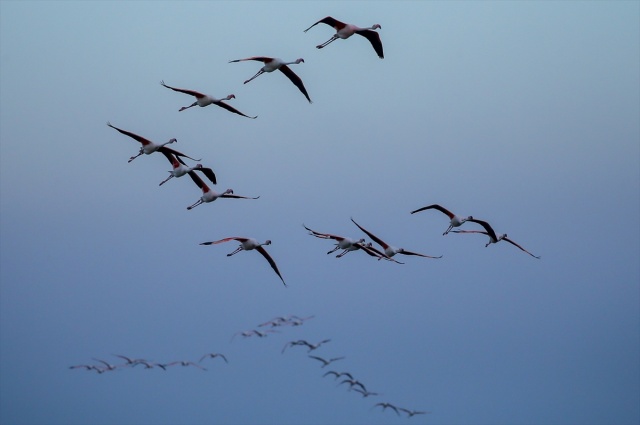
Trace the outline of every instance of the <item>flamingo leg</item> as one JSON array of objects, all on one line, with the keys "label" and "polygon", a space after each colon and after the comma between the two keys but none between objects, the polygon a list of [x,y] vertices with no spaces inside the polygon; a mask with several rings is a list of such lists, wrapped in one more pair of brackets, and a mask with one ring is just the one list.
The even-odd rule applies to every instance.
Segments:
[{"label": "flamingo leg", "polygon": [[254,76],[244,82],[244,84],[246,84],[254,79],[263,73],[264,72],[261,68],[261,70],[257,72]]},{"label": "flamingo leg", "polygon": [[344,251],[337,255],[336,254],[336,258],[340,258],[350,251],[349,249],[345,249]]},{"label": "flamingo leg", "polygon": [[447,234],[452,230],[453,226],[454,225],[449,225],[448,229],[442,234],[445,235]]},{"label": "flamingo leg", "polygon": [[242,250],[242,246],[239,246],[237,249],[232,252],[228,254],[227,255],[227,256],[231,256],[237,253]]},{"label": "flamingo leg", "polygon": [[338,250],[339,249],[339,245],[337,245],[330,251],[326,253],[329,254],[330,254]]},{"label": "flamingo leg", "polygon": [[172,174],[170,174],[168,178],[161,182],[159,185],[160,186],[167,182],[169,180],[175,176]]},{"label": "flamingo leg", "polygon": [[132,161],[138,157],[143,154],[143,150],[141,149],[139,153],[135,156],[130,157],[130,160],[129,158],[128,163],[132,162]]},{"label": "flamingo leg", "polygon": [[337,39],[338,37],[334,35],[334,36],[324,43],[321,44],[316,46],[317,49],[320,49],[326,46]]},{"label": "flamingo leg", "polygon": [[201,204],[203,202],[202,199],[199,199],[198,201],[191,205],[192,206],[187,207],[188,210],[190,210]]},{"label": "flamingo leg", "polygon": [[187,109],[197,105],[197,102],[194,102],[194,103],[188,106],[180,108],[179,111],[180,112]]}]

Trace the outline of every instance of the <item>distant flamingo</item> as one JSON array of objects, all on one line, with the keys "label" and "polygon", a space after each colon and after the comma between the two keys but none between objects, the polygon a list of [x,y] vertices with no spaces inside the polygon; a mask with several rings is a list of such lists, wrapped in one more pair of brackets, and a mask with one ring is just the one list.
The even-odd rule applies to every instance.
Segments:
[{"label": "distant flamingo", "polygon": [[166,142],[162,144],[156,144],[142,137],[128,131],[123,130],[116,127],[107,122],[107,125],[112,128],[123,134],[128,136],[141,143],[142,145],[138,154],[138,155],[130,157],[129,162],[133,161],[134,159],[143,154],[149,155],[155,152],[159,152],[166,153],[164,152],[172,153],[173,155],[185,157],[191,159],[195,161],[199,161],[201,159],[195,159],[188,156],[165,146],[165,145],[177,142],[177,139],[173,138]]},{"label": "distant flamingo", "polygon": [[167,364],[164,366],[180,365],[184,367],[191,366],[193,366],[205,371],[207,370],[207,369],[191,361],[175,361]]},{"label": "distant flamingo", "polygon": [[189,106],[183,107],[179,109],[179,112],[190,108],[197,105],[201,107],[205,107],[209,105],[214,104],[223,108],[229,111],[240,115],[249,118],[255,119],[258,116],[249,116],[242,113],[236,109],[222,101],[229,100],[235,98],[235,95],[231,94],[226,97],[222,99],[217,99],[205,94],[200,93],[196,91],[189,90],[172,87],[165,84],[164,81],[161,81],[161,85],[174,91],[181,92],[196,97],[196,102],[195,102]]},{"label": "distant flamingo", "polygon": [[411,410],[404,408],[399,407],[398,410],[400,410],[406,413],[407,413],[408,417],[413,417],[414,415],[425,414],[431,413],[432,412],[425,411],[421,411]]},{"label": "distant flamingo", "polygon": [[448,210],[441,206],[436,204],[426,206],[415,210],[410,213],[412,214],[429,209],[435,209],[447,215],[450,219],[450,224],[447,230],[442,234],[445,235],[449,233],[453,227],[457,227],[461,226],[465,222],[470,220],[474,218],[471,216],[466,217],[461,217],[454,214]]},{"label": "distant flamingo", "polygon": [[281,58],[264,57],[256,56],[243,59],[233,60],[229,61],[229,63],[252,60],[262,62],[265,64],[253,77],[243,82],[246,84],[265,72],[272,72],[278,69],[289,78],[292,83],[298,87],[310,103],[312,102],[300,77],[293,72],[287,65],[304,63],[304,59],[300,58],[291,62],[284,62]]},{"label": "distant flamingo", "polygon": [[228,362],[228,361],[226,357],[222,354],[221,353],[211,352],[213,353],[208,353],[202,356],[200,360],[201,363],[205,358],[212,358],[221,357],[227,364]]},{"label": "distant flamingo", "polygon": [[383,411],[387,409],[385,408],[389,408],[393,410],[399,415],[400,415],[397,407],[390,403],[384,402],[379,402],[381,403],[377,403],[373,406],[374,408],[377,406],[381,406]]},{"label": "distant flamingo", "polygon": [[209,245],[222,243],[234,240],[240,242],[239,248],[226,255],[231,256],[241,251],[245,251],[256,250],[268,261],[272,268],[280,278],[285,286],[286,288],[286,283],[282,277],[275,262],[265,249],[262,247],[265,245],[270,245],[272,241],[268,240],[263,243],[260,243],[256,240],[252,238],[242,237],[230,237],[219,240],[210,242],[204,242],[199,245]]},{"label": "distant flamingo", "polygon": [[325,373],[323,376],[324,377],[328,375],[335,375],[335,376],[334,380],[342,376],[346,376],[350,378],[350,379],[354,379],[352,375],[348,372],[337,372],[332,370]]},{"label": "distant flamingo", "polygon": [[246,338],[253,336],[257,336],[261,338],[267,337],[269,333],[279,333],[278,331],[272,330],[268,329],[270,330],[261,331],[253,330],[236,332],[232,337],[230,341],[234,341],[232,340],[238,335],[240,335]]},{"label": "distant flamingo", "polygon": [[341,22],[329,16],[328,16],[315,23],[304,31],[304,33],[319,23],[323,23],[333,27],[337,32],[326,42],[316,46],[319,50],[337,39],[346,39],[350,37],[354,34],[360,35],[368,39],[380,59],[384,58],[382,42],[378,33],[374,30],[382,27],[378,24],[374,24],[373,26],[366,28],[361,28],[354,25]]},{"label": "distant flamingo", "polygon": [[212,202],[219,198],[249,199],[257,199],[260,197],[247,197],[238,195],[234,195],[232,189],[228,189],[221,193],[216,192],[210,189],[198,175],[193,171],[189,171],[188,174],[196,184],[201,189],[203,194],[200,199],[186,209],[190,210],[203,203],[207,203]]},{"label": "distant flamingo", "polygon": [[351,221],[372,239],[381,246],[384,250],[384,254],[388,257],[392,257],[397,254],[410,255],[436,259],[443,257],[441,256],[436,257],[408,251],[402,248],[396,248],[389,245],[373,234],[361,226],[357,223],[351,217]]},{"label": "distant flamingo", "polygon": [[323,363],[323,364],[321,367],[323,368],[330,364],[334,362],[345,358],[344,356],[340,357],[332,358],[328,360],[317,356],[308,355],[308,357],[319,361]]},{"label": "distant flamingo", "polygon": [[484,246],[487,247],[493,243],[497,243],[502,240],[503,240],[517,247],[531,256],[539,260],[541,257],[535,255],[528,251],[518,244],[508,238],[506,234],[496,234],[495,232],[488,222],[474,219],[467,220],[468,221],[477,223],[484,227],[486,231],[468,230],[454,230],[453,233],[476,233],[488,235],[490,239],[488,243]]},{"label": "distant flamingo", "polygon": [[352,247],[358,243],[364,243],[365,239],[363,238],[356,240],[346,237],[325,233],[321,233],[313,230],[309,228],[303,224],[303,227],[310,232],[310,234],[318,238],[325,239],[332,239],[337,241],[334,248],[326,254],[330,254],[340,249],[346,250]]},{"label": "distant flamingo", "polygon": [[183,176],[187,174],[191,171],[199,171],[203,173],[213,184],[216,184],[216,178],[215,174],[211,168],[206,168],[201,165],[203,164],[197,164],[193,167],[189,167],[179,158],[168,152],[162,152],[165,156],[171,163],[173,168],[172,171],[169,171],[170,175],[158,185],[161,186],[169,180],[174,177],[178,178]]}]

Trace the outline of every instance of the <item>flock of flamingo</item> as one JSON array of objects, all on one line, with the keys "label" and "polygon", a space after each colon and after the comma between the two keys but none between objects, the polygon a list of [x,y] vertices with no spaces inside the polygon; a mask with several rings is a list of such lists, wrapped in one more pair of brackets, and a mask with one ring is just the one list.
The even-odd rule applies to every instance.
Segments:
[{"label": "flock of flamingo", "polygon": [[[198,163],[191,167],[185,163],[184,158],[197,162],[201,161],[166,146],[177,141],[174,137],[164,143],[158,144],[138,135],[107,123],[108,126],[142,144],[138,154],[129,158],[129,162],[144,154],[149,155],[157,152],[163,154],[171,164],[172,168],[167,178],[160,182],[160,187],[171,179],[188,175],[201,191],[203,195],[186,209],[190,210],[202,204],[212,202],[220,198],[254,200],[260,197],[236,195],[231,188],[221,192],[214,191],[209,184],[216,185],[216,176],[213,170]],[[337,253],[335,257],[340,258],[352,251],[361,251],[375,259],[404,264],[396,259],[396,255],[415,256],[432,259],[439,259],[443,256],[428,255],[392,246],[351,218],[352,223],[374,242],[366,242],[365,236],[357,239],[317,231],[302,225],[315,238],[331,240],[335,245],[327,254]],[[484,234],[490,238],[485,247],[504,240],[535,258],[540,259],[504,234],[498,234],[487,221],[476,219],[472,216],[460,216],[435,203],[409,212],[413,214],[429,210],[439,211],[449,217],[449,225],[443,234],[454,233],[471,233]],[[379,58],[384,58],[383,48],[379,33],[374,30],[381,28],[379,23],[365,29],[341,22],[331,17],[326,17],[311,25],[305,32],[321,22],[332,27],[337,31],[330,39],[316,46],[319,50],[338,39],[347,39],[355,34],[365,37],[370,43]],[[126,362],[117,366],[100,359],[94,359],[101,364],[86,364],[71,366],[101,373],[123,367],[166,368],[173,365],[190,366],[206,370],[200,363],[206,359],[220,357],[227,363],[227,358],[219,353],[209,353],[202,356],[199,362],[187,361],[175,361],[167,363],[150,362],[143,359],[132,359],[118,354]],[[258,61],[264,64],[255,75],[244,81],[244,85],[263,74],[279,70],[294,84],[310,103],[312,102],[301,78],[290,69],[289,65],[304,63],[302,58],[289,62],[276,58],[261,56],[255,56],[228,62]],[[226,256],[231,256],[241,251],[255,250],[263,256],[285,286],[285,281],[274,260],[265,248],[272,241],[258,242],[255,238],[232,236],[213,241],[203,242],[199,245],[215,245],[235,241],[240,245]],[[195,97],[195,102],[178,110],[183,111],[195,106],[204,107],[214,104],[232,113],[251,119],[258,118],[240,111],[224,102],[236,98],[232,93],[220,99],[195,91],[170,86],[161,81],[161,85],[168,89]],[[280,332],[272,328],[288,325],[301,325],[307,318],[291,317],[276,318],[259,326],[270,326],[265,330],[254,329],[235,333],[232,339],[239,335],[244,338],[257,337],[263,338],[270,334]],[[358,392],[364,397],[375,396],[379,394],[368,390],[362,382],[354,379],[352,373],[330,370],[322,376],[334,375],[335,379],[344,378],[338,385],[347,384],[349,389]],[[298,346],[304,346],[310,354],[331,340],[327,339],[314,343],[303,340],[290,341],[282,348],[282,353]],[[381,402],[372,406],[392,410],[397,414],[406,413],[408,417],[429,412],[405,409],[386,402]],[[308,354],[309,358],[319,361],[323,368],[345,357],[325,358]],[[478,224],[483,230],[458,230],[466,222]]]}]

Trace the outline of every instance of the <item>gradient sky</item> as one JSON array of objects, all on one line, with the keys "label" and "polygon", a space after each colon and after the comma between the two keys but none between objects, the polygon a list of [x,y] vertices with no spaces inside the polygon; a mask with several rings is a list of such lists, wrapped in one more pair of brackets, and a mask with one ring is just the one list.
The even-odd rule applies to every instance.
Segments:
[{"label": "gradient sky", "polygon": [[[277,424],[635,424],[640,422],[640,2],[59,2],[1,1],[0,6],[0,422],[4,424],[173,424],[178,423]],[[221,200],[186,211],[201,193],[189,178],[174,179],[159,187],[171,166],[160,153],[127,162],[140,145],[106,126],[106,122],[159,142],[177,138],[173,148],[199,159],[217,173],[219,191],[228,188],[259,200]],[[357,251],[339,259],[327,254],[333,244],[308,235],[303,227],[358,238],[365,236],[350,222],[350,216],[391,244],[442,258],[401,257],[404,265],[375,260]],[[536,260],[505,242],[485,248],[485,235],[443,234],[449,220],[437,211],[409,212],[432,203],[485,220],[542,259]],[[206,360],[207,372],[192,368],[123,368],[103,374],[68,368],[100,358],[117,364],[119,354],[161,362],[198,359],[210,351],[223,352],[230,361]],[[287,341],[332,339],[314,353],[324,357],[346,356],[334,369],[349,372],[380,396],[364,398],[333,379],[299,346],[280,353]],[[365,38],[355,36],[315,50],[335,32],[326,24],[303,30],[326,15],[364,27],[379,23],[386,58],[380,61]],[[250,55],[306,60],[290,68],[304,80],[313,105],[278,71],[241,84],[261,68],[258,62],[227,63]],[[200,242],[242,235],[274,242],[268,248],[288,285],[286,289],[261,256],[251,251],[227,257],[237,244],[199,246]],[[249,120],[214,106],[177,112],[194,99],[159,86],[161,82],[218,96],[237,95],[229,104],[258,119]],[[316,315],[304,324],[264,338],[230,338],[278,315]],[[432,413],[408,419],[374,407],[378,401]]]}]

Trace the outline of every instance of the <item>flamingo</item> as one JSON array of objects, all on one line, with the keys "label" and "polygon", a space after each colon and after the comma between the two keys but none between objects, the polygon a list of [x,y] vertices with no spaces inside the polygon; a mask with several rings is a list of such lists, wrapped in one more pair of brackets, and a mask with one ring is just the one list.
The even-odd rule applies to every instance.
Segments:
[{"label": "flamingo", "polygon": [[196,102],[195,102],[189,106],[179,108],[179,112],[183,111],[197,105],[201,107],[205,107],[212,104],[215,104],[233,113],[235,113],[245,117],[253,119],[257,118],[257,116],[248,116],[222,101],[227,100],[234,99],[236,95],[231,94],[226,97],[222,99],[217,99],[205,94],[190,90],[177,88],[166,85],[162,80],[161,85],[172,90],[190,95],[196,97]]},{"label": "flamingo", "polygon": [[102,371],[111,371],[115,370],[119,367],[122,367],[119,365],[112,365],[103,360],[95,358],[92,359],[95,360],[104,364],[105,366],[104,368],[100,368],[96,367],[96,370],[100,369]]},{"label": "flamingo", "polygon": [[180,365],[184,367],[191,366],[193,366],[205,371],[207,370],[207,369],[191,361],[175,361],[165,365],[165,366]]},{"label": "flamingo", "polygon": [[282,281],[285,287],[287,286],[275,262],[265,249],[262,247],[265,245],[270,245],[272,240],[267,240],[263,243],[259,243],[256,239],[244,237],[228,237],[223,239],[215,241],[201,243],[200,245],[209,245],[222,243],[234,240],[240,242],[240,246],[226,256],[231,256],[241,251],[245,251],[256,250],[268,261],[272,268]]},{"label": "flamingo", "polygon": [[156,144],[142,137],[128,131],[123,130],[116,127],[107,122],[107,125],[112,128],[123,134],[128,136],[141,143],[142,145],[139,152],[136,156],[132,156],[128,161],[129,163],[139,156],[143,154],[149,155],[155,152],[168,152],[178,156],[186,157],[195,161],[200,161],[200,159],[195,159],[188,156],[165,146],[165,145],[177,142],[177,139],[173,138],[166,142],[161,144]]},{"label": "flamingo", "polygon": [[221,357],[227,364],[228,362],[227,357],[220,353],[212,352],[213,353],[208,353],[202,356],[200,360],[201,363],[205,358],[212,358]]},{"label": "flamingo", "polygon": [[354,386],[359,386],[363,391],[367,391],[365,386],[360,381],[352,379],[346,379],[342,381],[337,385],[340,385],[344,383],[345,383],[349,384],[349,388],[350,390],[353,389]]},{"label": "flamingo", "polygon": [[472,215],[465,218],[466,217],[461,217],[456,215],[443,207],[437,204],[426,206],[415,210],[410,213],[412,214],[429,209],[435,209],[447,215],[450,219],[450,224],[446,231],[442,234],[444,235],[448,234],[452,229],[454,227],[459,227],[465,222],[473,219]]},{"label": "flamingo", "polygon": [[316,46],[316,48],[321,49],[337,39],[346,39],[350,37],[354,34],[360,35],[368,39],[377,54],[379,58],[383,59],[384,57],[382,44],[379,33],[374,30],[382,27],[378,24],[374,24],[373,26],[366,28],[361,28],[354,25],[341,22],[329,16],[327,16],[312,25],[303,32],[306,32],[319,23],[323,23],[333,27],[337,32],[326,42]]},{"label": "flamingo", "polygon": [[260,197],[247,197],[238,195],[234,195],[232,189],[227,189],[221,193],[216,192],[210,189],[198,175],[193,171],[189,171],[188,174],[192,179],[201,189],[203,193],[200,199],[186,209],[190,210],[203,203],[207,203],[212,202],[219,198],[249,199],[257,199]]},{"label": "flamingo", "polygon": [[373,396],[380,395],[379,393],[363,390],[359,388],[353,388],[354,391],[361,393],[363,397]]},{"label": "flamingo", "polygon": [[323,368],[327,366],[333,362],[346,358],[344,356],[342,357],[338,357],[329,359],[329,360],[316,356],[308,355],[309,358],[315,359],[323,363],[324,364],[320,367]]},{"label": "flamingo", "polygon": [[331,375],[335,375],[335,376],[334,380],[342,376],[346,376],[350,378],[351,379],[353,379],[353,376],[348,372],[337,372],[332,370],[327,372],[322,376],[324,377],[331,374]]},{"label": "flamingo", "polygon": [[215,174],[211,168],[207,168],[202,166],[202,164],[197,164],[193,167],[189,167],[178,157],[169,152],[162,152],[165,156],[171,163],[173,168],[172,171],[169,171],[170,174],[168,178],[162,181],[159,185],[160,186],[167,182],[169,180],[174,177],[178,178],[183,176],[192,171],[199,171],[203,173],[213,184],[216,184],[216,178]]},{"label": "flamingo", "polygon": [[246,84],[265,72],[272,72],[279,69],[282,73],[288,77],[292,83],[298,87],[310,103],[312,102],[300,77],[293,72],[287,65],[304,63],[304,58],[299,58],[291,62],[286,62],[279,58],[256,56],[243,59],[233,60],[229,61],[229,63],[251,60],[263,62],[264,66],[252,77],[243,83]]},{"label": "flamingo", "polygon": [[132,366],[138,363],[144,363],[148,362],[144,359],[139,359],[131,358],[126,356],[115,354],[113,355],[115,356],[125,360],[126,361],[126,365],[132,365]]},{"label": "flamingo", "polygon": [[484,227],[486,231],[470,230],[454,230],[453,233],[477,233],[484,234],[489,236],[489,242],[484,246],[487,247],[493,243],[497,243],[502,240],[506,241],[520,249],[536,259],[540,259],[541,257],[535,255],[528,251],[518,244],[507,237],[507,234],[496,234],[495,232],[488,222],[482,220],[472,219],[467,221],[469,221],[477,223]]},{"label": "flamingo", "polygon": [[388,408],[389,408],[393,410],[399,415],[400,415],[397,407],[390,403],[384,402],[379,402],[381,403],[376,403],[373,407],[381,406],[383,411],[387,410],[385,409]]},{"label": "flamingo", "polygon": [[415,415],[431,413],[432,412],[425,411],[421,411],[411,410],[404,408],[400,408],[399,406],[398,410],[405,411],[403,412],[407,413],[408,417],[412,417]]},{"label": "flamingo", "polygon": [[337,254],[335,258],[340,258],[349,252],[361,249],[369,255],[380,259],[381,257],[402,264],[401,262],[391,259],[373,247],[371,243],[364,244],[365,239],[354,240],[354,239],[331,234],[317,232],[307,227],[303,223],[303,227],[310,232],[310,234],[318,238],[325,239],[332,239],[337,241],[335,248],[326,253],[330,254],[339,249],[344,249],[341,253]]},{"label": "flamingo", "polygon": [[390,258],[397,254],[419,256],[427,258],[439,259],[443,256],[436,256],[438,257],[408,251],[403,248],[396,248],[389,245],[373,234],[361,226],[351,218],[351,221],[359,228],[384,249],[384,254]]},{"label": "flamingo", "polygon": [[261,338],[268,336],[268,333],[279,333],[278,331],[272,330],[267,330],[262,332],[260,331],[254,330],[250,330],[248,331],[243,331],[237,332],[232,336],[231,340],[232,342],[235,337],[235,336],[240,335],[246,338],[249,337],[253,336],[257,336]]}]

